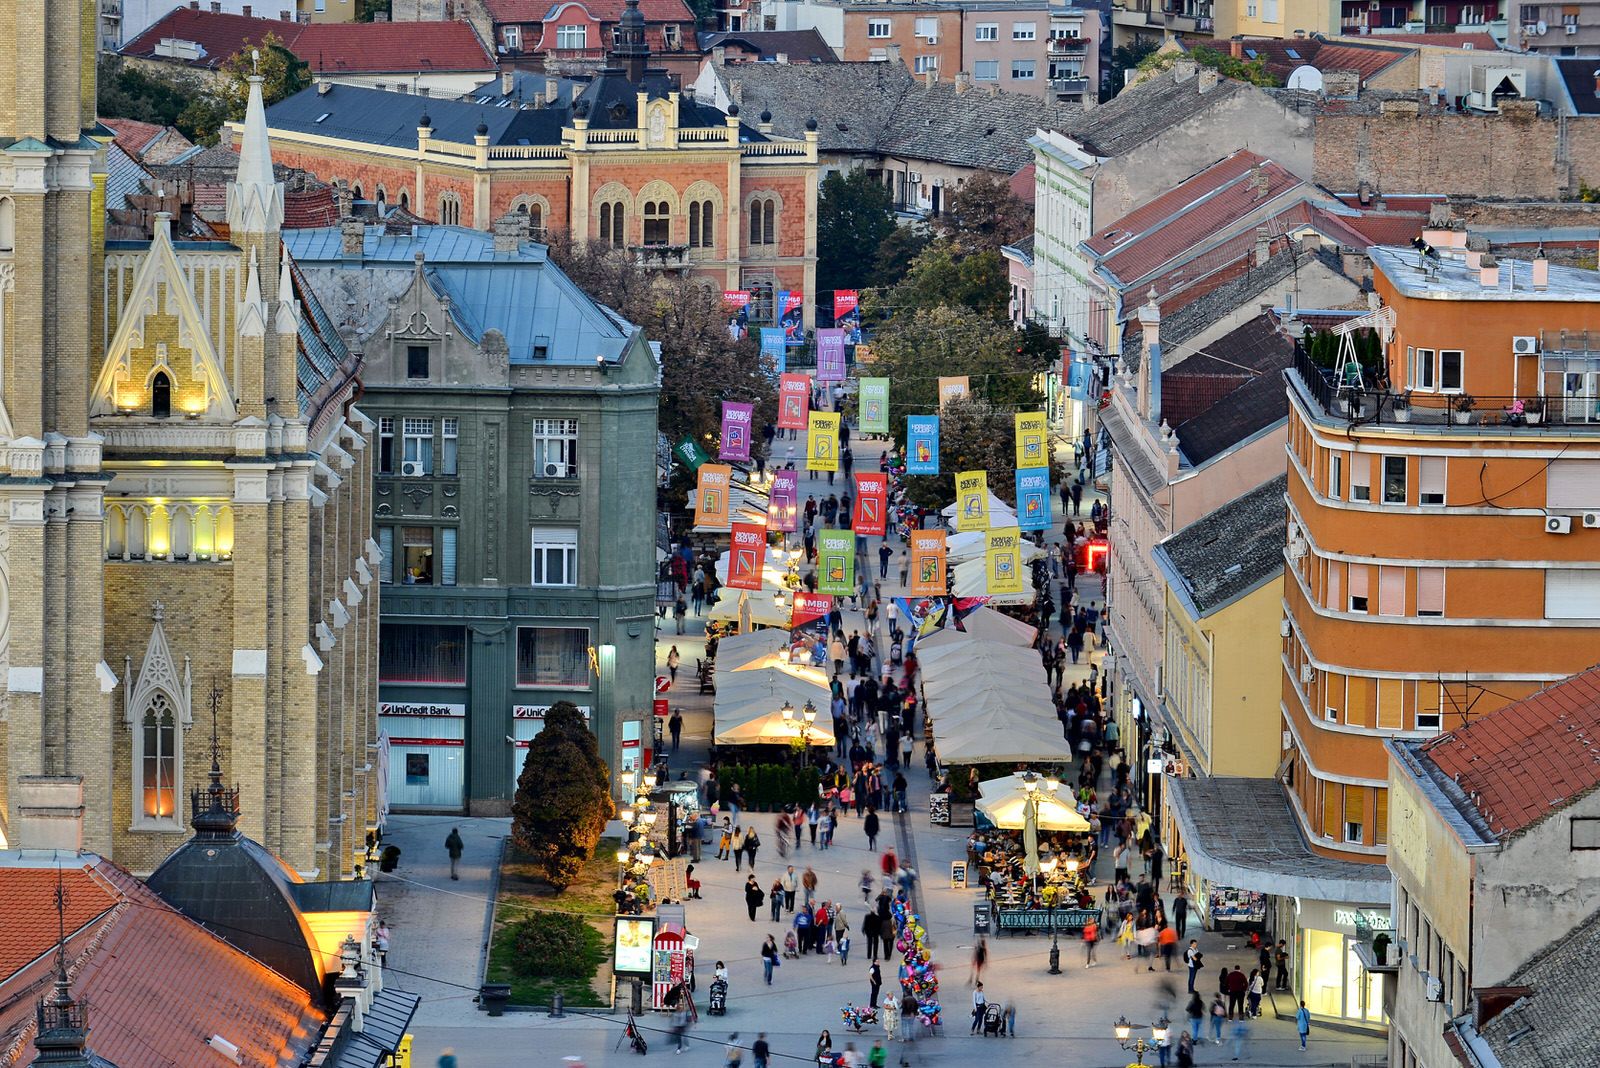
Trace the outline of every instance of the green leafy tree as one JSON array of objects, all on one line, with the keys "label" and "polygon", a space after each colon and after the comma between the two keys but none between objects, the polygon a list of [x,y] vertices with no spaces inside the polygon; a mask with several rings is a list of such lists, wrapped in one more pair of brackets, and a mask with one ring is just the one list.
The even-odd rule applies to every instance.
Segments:
[{"label": "green leafy tree", "polygon": [[97,80],[97,110],[102,117],[131,119],[163,126],[177,125],[180,115],[199,92],[195,79],[188,76],[156,74],[147,69],[127,63],[117,56],[103,54],[98,61]]},{"label": "green leafy tree", "polygon": [[[1264,87],[1280,87],[1280,81],[1266,69],[1264,56],[1249,60],[1236,58],[1229,54],[1202,46],[1195,46],[1186,55],[1199,66],[1215,70],[1224,77]],[[1149,54],[1137,64],[1139,71],[1146,74],[1164,71],[1171,68],[1185,54],[1171,50]]]},{"label": "green leafy tree", "polygon": [[530,741],[513,802],[512,842],[541,868],[546,880],[558,889],[565,889],[577,875],[585,861],[591,857],[614,810],[609,789],[609,770],[599,751],[598,743],[575,704],[560,700],[547,711],[543,729]]},{"label": "green leafy tree", "polygon": [[988,172],[980,172],[965,181],[951,197],[948,208],[936,222],[937,233],[963,252],[999,251],[1002,246],[1012,244],[1033,232],[1033,209],[1013,192],[1007,179]]},{"label": "green leafy tree", "polygon": [[1159,47],[1159,42],[1143,36],[1137,36],[1128,43],[1113,49],[1111,67],[1111,95],[1119,93],[1125,88],[1126,72],[1138,69],[1145,60],[1156,53]]},{"label": "green leafy tree", "polygon": [[[950,471],[939,479],[941,495],[936,503],[947,504],[954,499],[954,471],[986,470],[990,492],[1015,507],[1015,420],[1016,408],[996,406],[979,395],[948,402],[942,410],[940,423],[941,467]],[[1062,476],[1059,466],[1052,461],[1052,484]]]},{"label": "green leafy tree", "polygon": [[927,247],[913,262],[905,279],[879,299],[897,314],[907,311],[951,305],[958,305],[987,316],[1001,318],[1006,316],[1009,298],[1009,276],[1003,259],[997,251],[986,251],[964,254],[955,243],[947,239],[939,239]]},{"label": "green leafy tree", "polygon": [[860,289],[871,281],[873,259],[872,254],[896,228],[889,191],[882,183],[873,179],[863,170],[854,170],[847,174],[832,172],[821,183],[817,204],[818,284],[820,291]]},{"label": "green leafy tree", "polygon": [[901,282],[908,273],[913,262],[932,243],[932,237],[921,224],[910,224],[896,227],[878,245],[873,261],[871,277],[873,286],[891,287]]},{"label": "green leafy tree", "polygon": [[269,106],[311,85],[310,67],[287,49],[276,35],[269,32],[259,41],[231,55],[219,68],[219,79],[206,90],[191,95],[176,123],[181,131],[197,142],[215,144],[225,122],[243,120],[248,102],[249,77],[258,71],[264,80],[262,88],[264,103]]}]

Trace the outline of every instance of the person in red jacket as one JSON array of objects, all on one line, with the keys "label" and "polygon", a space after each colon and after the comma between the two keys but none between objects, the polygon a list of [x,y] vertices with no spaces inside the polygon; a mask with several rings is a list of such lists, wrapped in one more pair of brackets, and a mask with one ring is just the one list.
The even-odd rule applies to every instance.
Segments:
[{"label": "person in red jacket", "polygon": [[1241,970],[1239,966],[1235,966],[1228,974],[1227,980],[1228,1006],[1228,1019],[1232,1020],[1236,1018],[1241,1019],[1245,1018],[1245,997],[1248,987],[1248,979]]}]

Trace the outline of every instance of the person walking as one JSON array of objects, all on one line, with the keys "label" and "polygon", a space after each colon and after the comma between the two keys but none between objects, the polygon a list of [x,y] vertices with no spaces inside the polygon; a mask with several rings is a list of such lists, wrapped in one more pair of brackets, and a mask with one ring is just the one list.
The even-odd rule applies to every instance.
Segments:
[{"label": "person walking", "polygon": [[1179,1037],[1177,1045],[1177,1058],[1176,1063],[1179,1068],[1194,1068],[1194,1052],[1195,1040],[1188,1032],[1184,1032]]},{"label": "person walking", "polygon": [[1301,1000],[1296,1015],[1296,1028],[1299,1039],[1300,1048],[1303,1052],[1307,1050],[1311,1021],[1310,1014],[1305,1001]]},{"label": "person walking", "polygon": [[1265,975],[1261,969],[1252,969],[1247,988],[1247,998],[1248,1014],[1251,1018],[1260,1016],[1260,1005],[1265,989]]},{"label": "person walking", "polygon": [[676,598],[673,609],[676,628],[676,632],[679,636],[684,634],[688,609],[684,598],[680,592]]},{"label": "person walking", "polygon": [[753,872],[755,868],[757,855],[761,843],[757,830],[753,827],[747,831],[745,838],[745,850],[748,857],[749,868]]},{"label": "person walking", "polygon": [[980,934],[973,949],[971,979],[980,990],[982,987],[982,975],[988,959],[988,948],[986,938]]},{"label": "person walking", "polygon": [[1176,933],[1179,939],[1184,938],[1189,905],[1186,890],[1181,887],[1173,902],[1172,911]]},{"label": "person walking", "polygon": [[866,938],[866,951],[872,961],[877,961],[879,954],[879,942],[882,920],[875,911],[868,911],[861,923],[861,929]]},{"label": "person walking", "polygon": [[893,550],[886,538],[878,550],[879,560],[879,569],[880,579],[887,580],[889,570],[889,566],[893,556]]},{"label": "person walking", "polygon": [[1095,962],[1095,951],[1100,935],[1100,925],[1098,919],[1093,918],[1083,927],[1082,937],[1085,948],[1085,969],[1093,966]]},{"label": "person walking", "polygon": [[731,850],[736,869],[736,873],[740,871],[745,852],[744,848],[745,834],[742,826],[734,825],[731,841]]},{"label": "person walking", "polygon": [[749,918],[752,923],[756,921],[756,914],[766,897],[752,873],[747,879],[744,892]]},{"label": "person walking", "polygon": [[1184,961],[1188,970],[1188,992],[1192,994],[1195,992],[1195,981],[1197,973],[1203,966],[1203,955],[1198,946],[1197,940],[1191,939],[1184,953]]},{"label": "person walking", "polygon": [[667,724],[671,740],[671,752],[678,753],[683,723],[682,709],[674,708]]},{"label": "person walking", "polygon": [[870,986],[870,993],[866,1002],[867,1006],[875,1006],[878,1002],[882,984],[882,972],[878,961],[872,961],[869,965],[868,975]]},{"label": "person walking", "polygon": [[1227,1013],[1223,995],[1220,992],[1214,995],[1210,1008],[1210,1015],[1212,1028],[1212,1036],[1214,1044],[1218,1045],[1222,1044],[1222,1036],[1223,1026]]},{"label": "person walking", "polygon": [[752,1047],[753,1068],[768,1068],[768,1062],[770,1054],[770,1045],[767,1040],[765,1032],[760,1032]]},{"label": "person walking", "polygon": [[781,880],[781,889],[783,893],[784,908],[791,913],[795,910],[796,895],[798,888],[798,877],[793,865],[789,865]]},{"label": "person walking", "polygon": [[899,997],[892,992],[884,997],[881,1007],[881,1017],[886,1033],[887,1040],[892,1043],[896,1040],[900,1014],[900,1004]]},{"label": "person walking", "polygon": [[1248,1042],[1250,1027],[1247,1019],[1242,1015],[1233,1022],[1231,1029],[1231,1038],[1233,1055],[1231,1060],[1238,1061],[1242,1059]]},{"label": "person walking", "polygon": [[971,1028],[968,1034],[977,1034],[981,1026],[987,1005],[987,1000],[981,980],[974,988]]},{"label": "person walking", "polygon": [[871,852],[876,852],[876,839],[881,828],[879,817],[875,809],[869,808],[864,819],[863,828]]},{"label": "person walking", "polygon": [[801,885],[803,892],[804,904],[809,907],[814,904],[818,883],[818,878],[813,868],[809,865],[801,877]]},{"label": "person walking", "polygon": [[768,891],[768,899],[770,907],[770,922],[775,923],[781,922],[782,911],[786,897],[782,881],[776,878]]},{"label": "person walking", "polygon": [[1186,1007],[1186,1013],[1189,1023],[1189,1028],[1188,1032],[1194,1040],[1199,1040],[1206,1011],[1205,1003],[1200,993],[1191,991],[1190,997]]},{"label": "person walking", "polygon": [[675,685],[678,669],[681,659],[680,654],[675,644],[669,648],[666,660],[666,664],[669,674],[669,685]]},{"label": "person walking", "polygon": [[464,843],[457,828],[453,827],[444,843],[450,863],[450,880],[459,880],[458,868],[460,859],[464,851]]},{"label": "person walking", "polygon": [[1245,1010],[1245,997],[1250,982],[1237,964],[1228,975],[1227,980],[1228,1002],[1228,1016],[1230,1020],[1243,1017]]}]

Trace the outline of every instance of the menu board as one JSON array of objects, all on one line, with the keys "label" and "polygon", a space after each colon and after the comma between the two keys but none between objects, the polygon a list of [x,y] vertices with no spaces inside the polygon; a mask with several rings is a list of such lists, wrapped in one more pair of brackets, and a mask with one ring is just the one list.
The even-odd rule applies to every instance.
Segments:
[{"label": "menu board", "polygon": [[951,822],[949,796],[944,793],[932,793],[929,798],[929,804],[930,824],[937,826],[949,826]]},{"label": "menu board", "polygon": [[967,889],[967,862],[963,860],[958,860],[951,863],[950,886],[954,889]]}]

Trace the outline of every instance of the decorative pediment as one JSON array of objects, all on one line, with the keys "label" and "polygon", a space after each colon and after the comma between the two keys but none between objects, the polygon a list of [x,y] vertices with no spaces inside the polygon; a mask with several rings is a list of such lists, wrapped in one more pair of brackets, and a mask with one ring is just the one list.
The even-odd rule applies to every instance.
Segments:
[{"label": "decorative pediment", "polygon": [[231,421],[238,417],[229,386],[206,324],[171,243],[167,220],[159,220],[148,254],[142,258],[92,392],[91,415],[108,416],[126,410],[149,411],[151,386],[159,372],[168,376],[172,415]]},{"label": "decorative pediment", "polygon": [[164,608],[159,600],[152,607],[153,626],[143,660],[136,675],[131,674],[131,668],[124,673],[132,683],[127,687],[124,709],[126,725],[130,728],[136,727],[143,711],[157,694],[163,694],[179,713],[181,724],[185,727],[192,725],[191,686],[189,657],[185,657],[180,668],[172,653],[163,628]]}]

